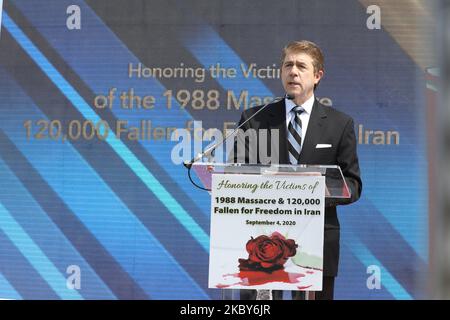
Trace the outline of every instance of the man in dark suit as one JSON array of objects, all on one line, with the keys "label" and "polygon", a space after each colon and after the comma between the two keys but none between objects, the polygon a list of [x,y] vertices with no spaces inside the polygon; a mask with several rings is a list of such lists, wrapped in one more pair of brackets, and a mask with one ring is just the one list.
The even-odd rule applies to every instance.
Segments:
[{"label": "man in dark suit", "polygon": [[[349,116],[330,107],[326,107],[315,99],[314,91],[324,74],[324,62],[323,55],[319,47],[310,41],[297,41],[289,44],[283,49],[281,72],[282,83],[286,93],[286,98],[276,103],[271,104],[259,112],[263,105],[243,111],[239,125],[254,115],[252,119],[243,125],[241,133],[245,133],[249,128],[257,132],[262,129],[268,130],[270,139],[270,130],[278,129],[278,148],[274,148],[274,144],[266,143],[273,163],[290,164],[339,165],[342,171],[351,192],[351,198],[340,201],[326,201],[325,216],[323,273],[323,290],[315,293],[315,299],[333,299],[335,278],[338,274],[340,227],[337,215],[336,205],[352,203],[359,199],[362,188],[362,184],[356,148],[357,148],[353,119]],[[246,163],[255,158],[257,163],[261,163],[260,154],[260,142],[250,143],[238,134],[234,148],[233,158],[234,162],[242,162],[242,158]],[[256,290],[241,290],[241,299],[256,299]],[[293,290],[292,299],[304,299],[303,292]],[[273,291],[273,299],[282,299],[282,291]],[[243,145],[244,149],[239,149],[239,144]],[[238,150],[246,150],[244,154]]]}]

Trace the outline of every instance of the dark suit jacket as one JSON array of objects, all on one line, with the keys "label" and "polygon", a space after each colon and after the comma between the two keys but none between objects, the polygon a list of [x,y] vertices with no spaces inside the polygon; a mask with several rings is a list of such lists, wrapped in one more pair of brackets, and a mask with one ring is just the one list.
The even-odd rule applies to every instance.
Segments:
[{"label": "dark suit jacket", "polygon": [[[349,204],[359,199],[362,188],[362,184],[356,149],[357,145],[354,129],[354,123],[351,117],[330,107],[325,107],[316,100],[313,106],[304,140],[299,162],[301,164],[330,165],[339,165],[351,191],[351,199],[335,202],[327,201],[325,211],[324,254],[323,276],[336,276],[338,272],[340,227],[337,215],[336,204]],[[242,127],[244,131],[251,128],[258,130],[263,129],[279,129],[279,153],[277,158],[280,164],[289,164],[285,104],[284,100],[268,106]],[[259,154],[255,144],[249,145],[248,140],[245,145],[246,153],[244,162],[249,163],[250,154],[254,153]],[[239,125],[243,123],[263,106],[259,106],[247,110],[242,113]],[[232,158],[235,163],[240,159],[237,150],[238,135],[233,152]],[[331,144],[332,148],[316,149],[316,144]],[[267,146],[270,152],[276,152],[273,147]],[[261,163],[259,156],[256,156],[258,163]]]}]

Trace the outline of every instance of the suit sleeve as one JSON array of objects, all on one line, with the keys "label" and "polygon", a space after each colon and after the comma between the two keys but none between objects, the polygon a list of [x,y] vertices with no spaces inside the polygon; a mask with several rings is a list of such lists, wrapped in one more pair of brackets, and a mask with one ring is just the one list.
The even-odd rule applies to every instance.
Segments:
[{"label": "suit sleeve", "polygon": [[353,203],[359,199],[362,191],[362,180],[361,180],[359,164],[357,153],[357,145],[354,127],[354,121],[350,118],[345,127],[338,147],[337,158],[337,163],[340,167],[351,193],[351,199],[343,199],[337,200],[334,204],[330,203],[329,205],[335,205],[339,204],[343,205]]}]

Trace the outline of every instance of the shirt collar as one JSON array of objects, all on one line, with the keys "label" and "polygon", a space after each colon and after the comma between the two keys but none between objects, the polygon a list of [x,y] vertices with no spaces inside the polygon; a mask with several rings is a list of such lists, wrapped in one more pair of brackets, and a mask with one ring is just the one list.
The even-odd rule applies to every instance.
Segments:
[{"label": "shirt collar", "polygon": [[[311,114],[315,99],[314,93],[302,106],[305,111],[307,114]],[[291,112],[292,108],[296,106],[295,102],[292,100],[285,98],[285,104],[286,108],[285,109],[287,118],[290,112]]]}]

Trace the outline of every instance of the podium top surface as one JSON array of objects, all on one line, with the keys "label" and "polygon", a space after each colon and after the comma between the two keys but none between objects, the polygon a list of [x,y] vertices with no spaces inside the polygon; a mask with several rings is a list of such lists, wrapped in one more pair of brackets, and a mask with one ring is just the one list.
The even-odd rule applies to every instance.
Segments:
[{"label": "podium top surface", "polygon": [[202,182],[203,186],[207,189],[211,189],[211,176],[214,174],[237,174],[244,175],[248,174],[266,176],[281,176],[285,177],[294,176],[324,176],[326,187],[326,198],[350,198],[351,194],[345,179],[339,166],[335,165],[307,165],[301,164],[297,165],[279,164],[268,165],[231,163],[193,163],[192,168]]}]

